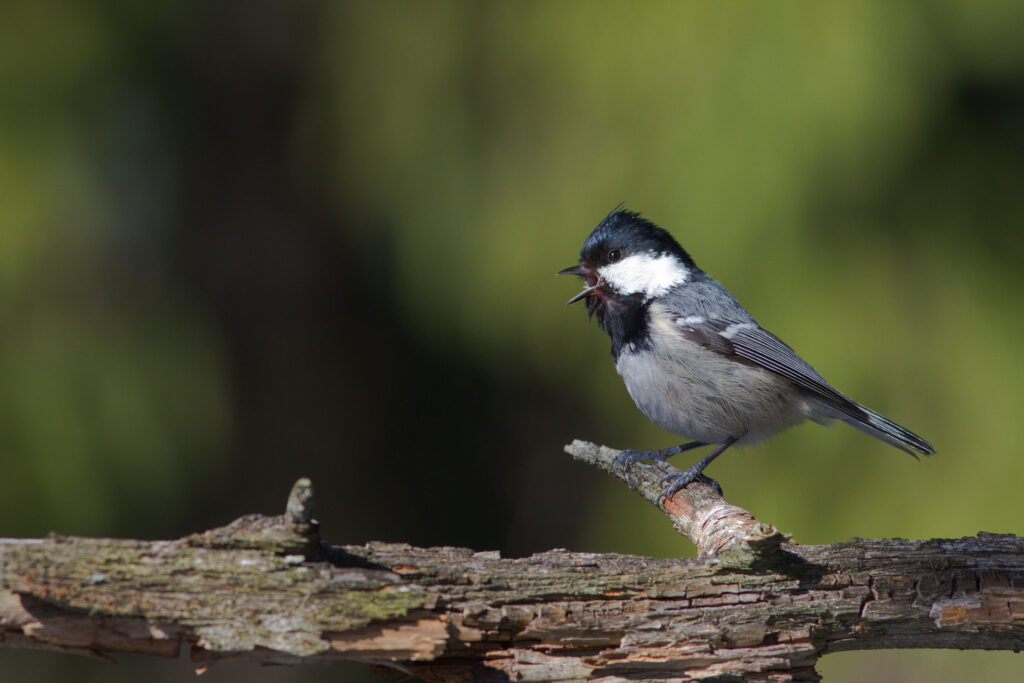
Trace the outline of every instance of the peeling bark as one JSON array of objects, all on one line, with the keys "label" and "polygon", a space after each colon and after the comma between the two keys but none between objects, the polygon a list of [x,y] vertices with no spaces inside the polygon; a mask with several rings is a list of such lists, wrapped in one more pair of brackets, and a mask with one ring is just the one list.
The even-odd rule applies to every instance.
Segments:
[{"label": "peeling bark", "polygon": [[[504,559],[494,552],[375,543],[357,547],[321,544],[311,512],[312,490],[307,480],[298,482],[283,517],[246,516],[226,527],[168,542],[60,537],[0,540],[0,645],[49,649],[108,658],[112,652],[140,652],[173,658],[185,643],[198,670],[221,660],[241,659],[291,664],[344,660],[364,662],[439,681],[515,680],[705,680],[786,681],[817,680],[815,661],[828,652],[880,648],[1021,649],[1024,644],[1024,538],[987,534],[955,540],[859,540],[822,546],[801,546],[744,512],[729,510],[711,486],[691,485],[665,503],[666,512],[699,543],[701,558],[675,560],[554,550],[524,558]],[[631,469],[629,486],[655,496],[659,465]],[[573,444],[586,457],[615,457],[587,444]]]}]

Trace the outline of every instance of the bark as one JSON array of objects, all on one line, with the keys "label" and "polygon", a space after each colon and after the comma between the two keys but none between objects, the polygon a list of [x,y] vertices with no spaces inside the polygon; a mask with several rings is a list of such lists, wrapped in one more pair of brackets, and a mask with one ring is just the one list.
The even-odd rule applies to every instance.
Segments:
[{"label": "bark", "polygon": [[[513,680],[816,680],[815,661],[831,651],[882,648],[1022,649],[1024,635],[1024,538],[986,534],[954,540],[863,540],[804,547],[724,501],[712,486],[694,483],[665,502],[666,513],[697,543],[701,557],[675,560],[554,550],[525,558],[506,559],[493,552],[374,543],[357,547],[322,544],[312,514],[312,488],[307,480],[299,480],[282,517],[246,516],[225,527],[169,542],[61,537],[0,540],[0,644],[106,656],[118,652],[140,652],[172,657],[186,644],[199,671],[219,660],[243,659],[292,664],[345,660],[365,662],[438,681]],[[640,464],[617,476],[652,501],[667,464]],[[609,470],[617,452],[578,442],[566,448],[579,458]]]}]

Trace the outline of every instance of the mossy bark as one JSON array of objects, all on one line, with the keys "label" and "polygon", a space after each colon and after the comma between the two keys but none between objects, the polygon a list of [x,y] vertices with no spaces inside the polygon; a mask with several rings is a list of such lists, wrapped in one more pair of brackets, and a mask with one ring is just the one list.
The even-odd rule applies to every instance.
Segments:
[{"label": "mossy bark", "polygon": [[[402,544],[333,546],[322,543],[310,512],[311,494],[299,505],[294,492],[285,516],[246,516],[226,527],[168,542],[60,537],[0,540],[0,645],[50,649],[105,657],[123,651],[175,657],[184,643],[199,669],[228,658],[295,664],[344,660],[365,662],[441,681],[512,680],[685,680],[816,681],[815,662],[830,651],[885,648],[1021,649],[1024,645],[1024,538],[988,534],[947,541],[863,540],[820,546],[801,546],[753,519],[717,553],[691,559],[664,559],[555,550],[516,560],[460,548],[418,548]],[[707,505],[721,505],[708,494]]]}]

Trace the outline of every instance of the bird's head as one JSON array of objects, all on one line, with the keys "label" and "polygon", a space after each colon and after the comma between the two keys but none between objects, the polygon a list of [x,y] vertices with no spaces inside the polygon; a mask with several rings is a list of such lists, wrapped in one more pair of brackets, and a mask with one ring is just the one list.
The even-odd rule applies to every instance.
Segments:
[{"label": "bird's head", "polygon": [[585,300],[590,314],[597,314],[600,322],[605,315],[625,306],[642,305],[690,279],[698,270],[692,259],[671,235],[637,213],[617,207],[592,232],[582,246],[578,264],[562,270],[557,274],[572,274],[582,276],[585,288],[566,303]]}]

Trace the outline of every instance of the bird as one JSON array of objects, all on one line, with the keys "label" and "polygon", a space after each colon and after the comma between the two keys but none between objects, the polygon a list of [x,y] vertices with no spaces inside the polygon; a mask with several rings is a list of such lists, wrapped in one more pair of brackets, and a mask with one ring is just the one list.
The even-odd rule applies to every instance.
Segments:
[{"label": "bird", "polygon": [[701,446],[715,447],[691,467],[663,478],[658,504],[696,479],[714,483],[703,474],[705,468],[731,446],[757,443],[807,420],[826,425],[839,420],[913,456],[934,454],[933,446],[917,435],[833,388],[822,375],[779,338],[761,326],[725,287],[699,268],[671,234],[639,214],[620,205],[601,221],[582,244],[578,264],[559,271],[557,275],[577,275],[583,279],[583,289],[566,303],[585,301],[587,312],[610,337],[615,367],[638,410],[659,427],[691,441],[669,448],[643,451],[628,448],[613,463],[620,471],[636,462],[659,461]]}]

